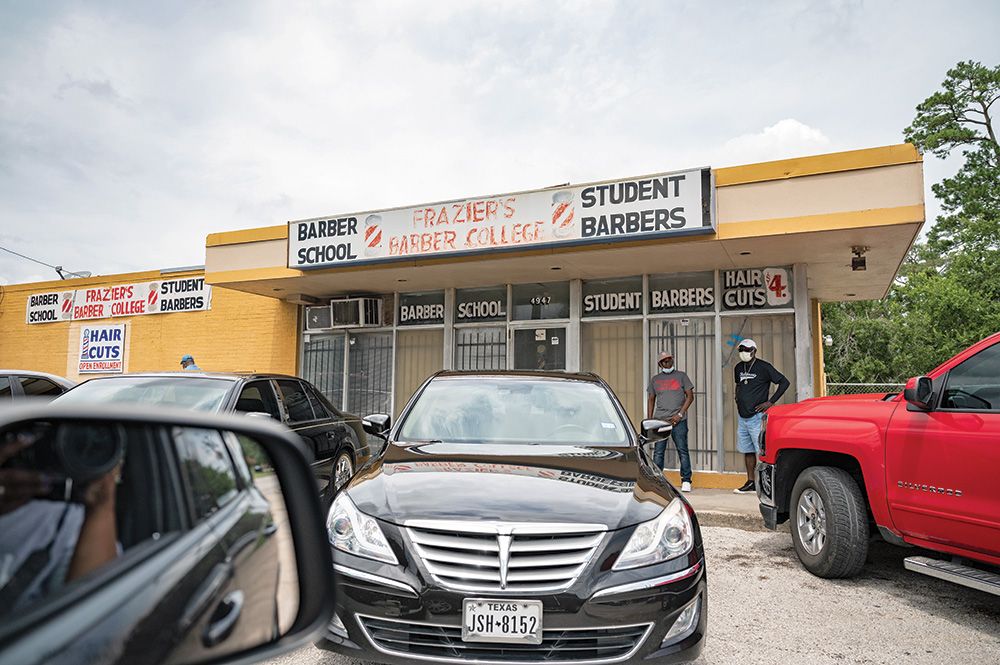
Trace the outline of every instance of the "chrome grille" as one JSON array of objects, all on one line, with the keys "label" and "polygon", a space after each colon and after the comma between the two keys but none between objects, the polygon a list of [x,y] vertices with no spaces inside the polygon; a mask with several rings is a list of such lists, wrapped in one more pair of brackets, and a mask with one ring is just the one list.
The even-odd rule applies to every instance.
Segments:
[{"label": "chrome grille", "polygon": [[557,662],[582,662],[597,663],[623,660],[637,650],[650,631],[652,624],[580,629],[543,630],[542,643],[538,645],[473,642],[462,642],[462,627],[406,622],[358,615],[359,621],[372,643],[382,651],[415,659],[433,660],[439,662],[457,662],[466,661],[510,663]]},{"label": "chrome grille", "polygon": [[407,533],[416,553],[436,582],[446,588],[474,591],[532,591],[558,591],[569,587],[590,562],[605,533],[604,525],[552,524],[517,524],[486,522],[468,523],[419,521],[407,523]]}]

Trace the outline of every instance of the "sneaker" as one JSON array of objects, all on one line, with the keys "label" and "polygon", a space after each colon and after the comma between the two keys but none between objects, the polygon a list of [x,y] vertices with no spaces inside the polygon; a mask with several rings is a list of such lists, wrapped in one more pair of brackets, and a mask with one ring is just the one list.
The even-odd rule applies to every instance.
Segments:
[{"label": "sneaker", "polygon": [[739,488],[734,490],[734,493],[740,494],[755,493],[755,486],[753,481],[747,481],[743,486]]},{"label": "sneaker", "polygon": [[690,492],[692,488],[691,487],[691,483],[688,481],[684,481],[683,483],[682,481],[681,491],[684,492]]}]

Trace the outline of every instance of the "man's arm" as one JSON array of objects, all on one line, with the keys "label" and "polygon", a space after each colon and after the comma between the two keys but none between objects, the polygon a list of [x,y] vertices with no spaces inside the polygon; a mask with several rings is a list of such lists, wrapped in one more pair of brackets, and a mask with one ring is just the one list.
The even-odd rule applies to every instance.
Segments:
[{"label": "man's arm", "polygon": [[685,400],[678,413],[671,417],[670,420],[671,424],[675,425],[679,423],[682,418],[687,412],[694,399],[693,388],[685,391]]},{"label": "man's arm", "polygon": [[651,419],[654,410],[655,404],[655,394],[649,394],[647,402],[647,419]]}]

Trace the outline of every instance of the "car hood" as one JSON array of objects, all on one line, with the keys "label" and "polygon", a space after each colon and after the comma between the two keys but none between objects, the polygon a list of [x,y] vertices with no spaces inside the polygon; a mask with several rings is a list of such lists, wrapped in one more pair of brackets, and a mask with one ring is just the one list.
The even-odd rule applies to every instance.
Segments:
[{"label": "car hood", "polygon": [[360,512],[400,525],[412,520],[473,520],[527,523],[574,523],[601,524],[611,531],[655,518],[678,494],[657,470],[643,463],[636,448],[528,445],[488,446],[473,444],[390,444],[384,456],[356,478],[347,491]]}]

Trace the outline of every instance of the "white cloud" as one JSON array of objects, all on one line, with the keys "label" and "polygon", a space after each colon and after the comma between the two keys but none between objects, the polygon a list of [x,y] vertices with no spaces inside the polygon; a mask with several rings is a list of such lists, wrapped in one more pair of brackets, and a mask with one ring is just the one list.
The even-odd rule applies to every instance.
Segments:
[{"label": "white cloud", "polygon": [[785,119],[756,133],[742,135],[726,142],[719,155],[719,166],[727,166],[777,160],[826,153],[834,150],[831,140],[819,130],[810,127],[794,119]]}]

